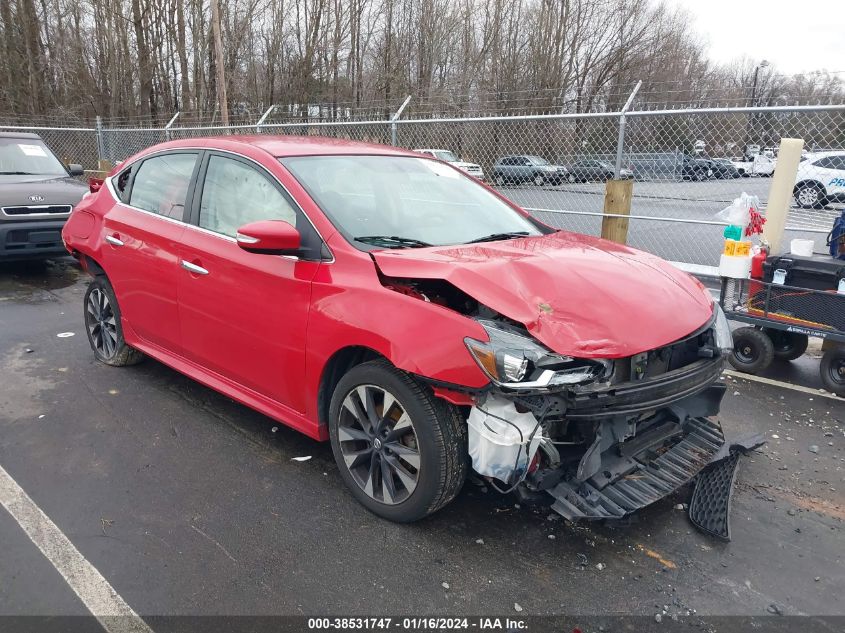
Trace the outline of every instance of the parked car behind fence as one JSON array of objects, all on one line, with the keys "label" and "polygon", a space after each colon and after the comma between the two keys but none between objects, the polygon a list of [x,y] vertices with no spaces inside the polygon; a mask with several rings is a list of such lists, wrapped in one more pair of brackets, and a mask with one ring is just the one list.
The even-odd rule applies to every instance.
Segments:
[{"label": "parked car behind fence", "polygon": [[499,186],[507,184],[518,184],[526,182],[531,182],[538,186],[548,183],[557,184],[562,181],[566,173],[566,167],[551,164],[548,160],[532,155],[512,155],[499,158],[493,166],[492,177],[494,182]]}]

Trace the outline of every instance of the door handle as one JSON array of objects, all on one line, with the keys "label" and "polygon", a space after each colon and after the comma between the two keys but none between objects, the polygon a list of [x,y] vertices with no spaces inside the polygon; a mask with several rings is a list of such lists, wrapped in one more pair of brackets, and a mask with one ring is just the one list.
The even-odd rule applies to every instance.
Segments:
[{"label": "door handle", "polygon": [[105,242],[106,241],[114,246],[115,246],[119,247],[124,245],[124,242],[115,236],[109,235],[108,234],[105,238]]},{"label": "door handle", "polygon": [[192,263],[185,260],[181,260],[181,266],[185,269],[192,273],[200,275],[205,275],[210,274],[208,270],[198,265]]}]

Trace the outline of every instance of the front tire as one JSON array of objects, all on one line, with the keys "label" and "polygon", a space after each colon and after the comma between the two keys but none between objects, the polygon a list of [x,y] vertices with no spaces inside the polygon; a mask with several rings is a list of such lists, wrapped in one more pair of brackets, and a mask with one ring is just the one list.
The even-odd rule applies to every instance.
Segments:
[{"label": "front tire", "polygon": [[497,174],[494,179],[496,185],[500,187],[505,185],[506,181],[503,175],[499,174]]},{"label": "front tire", "polygon": [[799,186],[794,193],[794,197],[797,203],[801,208],[810,209],[820,209],[825,207],[826,201],[823,188],[819,185],[814,183],[804,183]]},{"label": "front tire", "polygon": [[570,184],[574,184],[577,183],[577,179],[575,175],[576,174],[568,174],[567,179],[567,180]]},{"label": "front tire", "polygon": [[94,278],[90,283],[84,297],[84,315],[87,337],[97,360],[112,366],[125,366],[137,364],[145,358],[142,353],[126,344],[123,334],[120,309],[112,287],[106,278],[102,275]]},{"label": "front tire", "polygon": [[733,339],[734,349],[729,357],[729,361],[733,367],[739,371],[752,374],[765,369],[771,364],[774,358],[774,346],[770,337],[763,331],[753,327],[744,327],[733,331]]},{"label": "front tire", "polygon": [[546,182],[546,180],[544,176],[540,174],[535,174],[532,180],[534,185],[539,187],[543,186]]},{"label": "front tire", "polygon": [[439,510],[457,495],[465,481],[468,465],[467,436],[466,424],[456,407],[435,397],[429,388],[384,360],[377,360],[355,366],[340,379],[331,399],[329,418],[329,431],[332,448],[341,477],[359,502],[378,516],[395,522],[413,522]]}]

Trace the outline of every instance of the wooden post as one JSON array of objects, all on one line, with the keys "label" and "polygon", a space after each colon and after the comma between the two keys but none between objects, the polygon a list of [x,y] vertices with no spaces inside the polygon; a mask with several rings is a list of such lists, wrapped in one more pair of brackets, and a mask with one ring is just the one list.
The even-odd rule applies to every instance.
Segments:
[{"label": "wooden post", "polygon": [[99,178],[105,178],[112,169],[113,167],[112,163],[108,160],[100,159],[97,164],[97,171],[90,174],[92,177]]},{"label": "wooden post", "polygon": [[[601,237],[622,244],[626,245],[633,188],[633,179],[607,180],[604,204],[604,215],[602,219]],[[614,215],[620,217],[608,217]]]},{"label": "wooden post", "polygon": [[772,178],[766,211],[766,222],[763,230],[762,241],[768,244],[770,248],[769,253],[773,255],[783,253],[782,240],[788,212],[792,198],[794,185],[804,143],[803,139],[782,138],[780,145],[776,167]]}]

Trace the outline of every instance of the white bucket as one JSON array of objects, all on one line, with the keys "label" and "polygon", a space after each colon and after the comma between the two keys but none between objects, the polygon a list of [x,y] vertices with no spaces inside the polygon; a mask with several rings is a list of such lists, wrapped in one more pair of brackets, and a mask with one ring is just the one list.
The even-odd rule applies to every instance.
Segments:
[{"label": "white bucket", "polygon": [[790,247],[790,254],[809,257],[813,255],[814,247],[814,240],[797,238],[791,240]]},{"label": "white bucket", "polygon": [[474,470],[482,475],[496,478],[509,484],[513,475],[519,476],[526,470],[538,447],[541,435],[537,420],[531,412],[519,413],[512,402],[503,398],[491,396],[481,405],[472,408],[468,420],[468,447]]},{"label": "white bucket", "polygon": [[752,256],[730,256],[722,254],[720,258],[719,273],[721,277],[740,279],[745,279],[750,277]]}]

